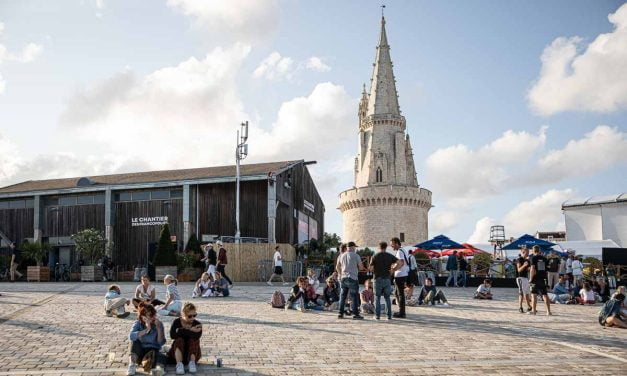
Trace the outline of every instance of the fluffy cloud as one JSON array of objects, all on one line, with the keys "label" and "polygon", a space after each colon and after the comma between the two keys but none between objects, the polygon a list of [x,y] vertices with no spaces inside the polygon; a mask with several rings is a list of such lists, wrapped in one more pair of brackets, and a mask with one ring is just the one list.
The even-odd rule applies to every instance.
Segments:
[{"label": "fluffy cloud", "polygon": [[236,41],[250,42],[266,36],[275,31],[278,24],[280,11],[278,0],[231,0],[227,1],[213,0],[204,1],[190,0],[168,0],[167,5],[187,16],[192,18],[196,27],[211,30],[213,35],[219,32],[221,36],[235,38]]},{"label": "fluffy cloud", "polygon": [[582,139],[569,141],[563,149],[551,151],[537,162],[537,167],[532,171],[530,179],[535,182],[544,183],[556,182],[571,177],[591,176],[616,164],[627,163],[627,132],[622,132],[617,128],[601,125],[585,135]]},{"label": "fluffy cloud", "polygon": [[460,223],[462,216],[459,212],[446,210],[432,210],[429,214],[429,227],[431,236],[449,233],[453,229]]},{"label": "fluffy cloud", "polygon": [[510,168],[530,160],[534,153],[545,145],[546,137],[546,128],[542,127],[538,133],[534,135],[524,131],[516,132],[510,130],[504,133],[501,137],[482,147],[474,150],[462,144],[437,150],[426,159],[426,172],[431,190],[449,199],[453,205],[466,205],[482,198],[500,193],[511,174]]},{"label": "fluffy cloud", "polygon": [[331,67],[324,62],[322,58],[314,56],[306,60],[305,65],[306,68],[313,71],[320,72],[325,72],[331,70]]},{"label": "fluffy cloud", "polygon": [[[21,63],[28,63],[33,61],[41,55],[43,48],[41,45],[33,43],[29,43],[24,47],[20,53],[12,53],[0,42],[0,67],[4,61],[9,61]],[[6,82],[3,78],[0,71],[0,94],[4,93],[6,86]],[[0,38],[4,30],[4,24],[0,22]]]},{"label": "fluffy cloud", "polygon": [[288,57],[282,57],[279,53],[275,51],[262,61],[258,67],[253,71],[253,77],[258,78],[264,78],[271,81],[288,80],[292,78],[294,67],[294,62],[292,58]]},{"label": "fluffy cloud", "polygon": [[498,224],[504,225],[507,237],[518,237],[525,233],[533,234],[537,231],[549,231],[564,230],[565,226],[561,206],[563,202],[574,197],[574,193],[572,189],[559,190],[552,189],[528,201],[523,201],[506,213],[502,219],[498,221],[489,217],[484,217],[478,220],[475,225],[475,229],[468,239],[468,243],[484,243],[488,242],[491,226]]},{"label": "fluffy cloud", "polygon": [[580,53],[582,49],[582,38],[576,37],[569,38],[561,37],[554,40],[544,51],[541,58],[542,64],[540,75],[528,94],[529,105],[536,112],[542,115],[550,115],[567,110],[606,112],[627,108],[627,4],[623,4],[615,13],[608,15],[609,20],[615,27],[611,33],[601,34]]}]

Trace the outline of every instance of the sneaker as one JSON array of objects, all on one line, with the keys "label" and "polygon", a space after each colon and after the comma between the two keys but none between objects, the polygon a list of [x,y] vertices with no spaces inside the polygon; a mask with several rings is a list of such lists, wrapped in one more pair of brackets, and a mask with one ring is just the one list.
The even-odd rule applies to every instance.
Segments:
[{"label": "sneaker", "polygon": [[273,286],[272,282],[268,281],[267,283],[269,286]]},{"label": "sneaker", "polygon": [[151,375],[152,376],[162,376],[166,373],[161,365],[158,365],[152,370]]},{"label": "sneaker", "polygon": [[136,373],[136,366],[133,362],[132,364],[129,364],[127,371],[127,375],[130,376],[135,375]]},{"label": "sneaker", "polygon": [[380,320],[380,316],[376,316],[375,318],[376,320]]},{"label": "sneaker", "polygon": [[300,310],[301,313],[305,313],[306,311],[305,307],[303,306],[301,306],[299,310]]},{"label": "sneaker", "polygon": [[128,317],[130,314],[131,313],[127,311],[121,314],[119,314],[115,317],[119,318],[123,318],[121,319]]},{"label": "sneaker", "polygon": [[445,307],[449,307],[449,304],[447,303],[443,303],[444,308]]},{"label": "sneaker", "polygon": [[389,316],[388,315],[387,320],[392,320],[392,318],[393,317]]},{"label": "sneaker", "polygon": [[343,313],[339,313],[341,314],[338,314],[338,319],[343,319],[344,318],[344,314]]},{"label": "sneaker", "polygon": [[191,373],[196,373],[197,371],[197,369],[195,361],[191,360],[190,360],[188,364],[188,371]]},{"label": "sneaker", "polygon": [[358,314],[353,316],[353,320],[363,320],[364,318],[364,317]]},{"label": "sneaker", "polygon": [[183,363],[180,362],[176,364],[175,374],[176,373],[178,375],[184,375],[185,373],[185,371]]},{"label": "sneaker", "polygon": [[283,285],[285,286],[290,284],[288,282],[284,282]]},{"label": "sneaker", "polygon": [[288,311],[290,306],[288,305],[290,304],[285,304],[285,307],[284,308],[286,312]]}]

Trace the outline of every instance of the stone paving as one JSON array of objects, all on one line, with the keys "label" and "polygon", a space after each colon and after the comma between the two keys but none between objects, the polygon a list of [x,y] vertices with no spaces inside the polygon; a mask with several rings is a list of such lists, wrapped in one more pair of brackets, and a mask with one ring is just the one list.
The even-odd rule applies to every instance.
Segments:
[{"label": "stone paving", "polygon": [[[538,316],[521,315],[516,310],[515,289],[495,289],[496,301],[479,301],[471,299],[474,289],[444,289],[453,307],[408,307],[407,319],[375,321],[370,315],[364,321],[338,320],[336,313],[286,311],[271,308],[268,303],[271,292],[278,288],[286,294],[290,286],[271,287],[258,284],[237,284],[231,297],[195,300],[204,329],[202,340],[203,355],[198,374],[219,375],[481,375],[622,375],[627,374],[627,330],[601,328],[595,317],[599,307],[554,305],[554,317],[544,316],[542,306]],[[0,292],[0,375],[124,375],[126,369],[128,354],[128,332],[135,318],[117,319],[104,316],[102,310],[106,283],[1,283]],[[121,283],[122,293],[128,298],[134,290],[135,283]],[[186,296],[190,296],[192,283],[180,283],[178,289]],[[218,368],[211,364],[216,354],[223,359],[224,367]],[[173,318],[164,318],[166,332]],[[164,286],[158,285],[158,294],[163,296]],[[173,368],[168,367],[168,374],[173,374]]]}]

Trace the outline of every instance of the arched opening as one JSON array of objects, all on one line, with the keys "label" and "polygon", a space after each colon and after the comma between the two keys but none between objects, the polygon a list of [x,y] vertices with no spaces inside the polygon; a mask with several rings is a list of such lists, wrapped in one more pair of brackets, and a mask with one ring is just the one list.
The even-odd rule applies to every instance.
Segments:
[{"label": "arched opening", "polygon": [[376,174],[376,182],[378,183],[383,181],[382,172],[382,171],[380,167],[377,167]]}]

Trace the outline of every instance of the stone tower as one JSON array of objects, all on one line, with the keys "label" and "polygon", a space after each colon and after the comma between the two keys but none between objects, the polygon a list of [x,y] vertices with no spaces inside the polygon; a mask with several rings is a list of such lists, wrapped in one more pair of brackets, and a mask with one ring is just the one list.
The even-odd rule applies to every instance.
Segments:
[{"label": "stone tower", "polygon": [[431,192],[419,186],[416,175],[410,138],[405,132],[406,128],[406,118],[401,115],[384,19],[382,16],[379,42],[376,51],[369,94],[364,86],[358,110],[359,125],[358,134],[358,149],[354,167],[354,187],[339,194],[339,209],[343,215],[343,239],[356,242],[360,246],[377,246],[380,241],[388,241],[393,237],[399,237],[404,244],[413,244],[426,240],[428,235],[428,212],[431,207]]}]

